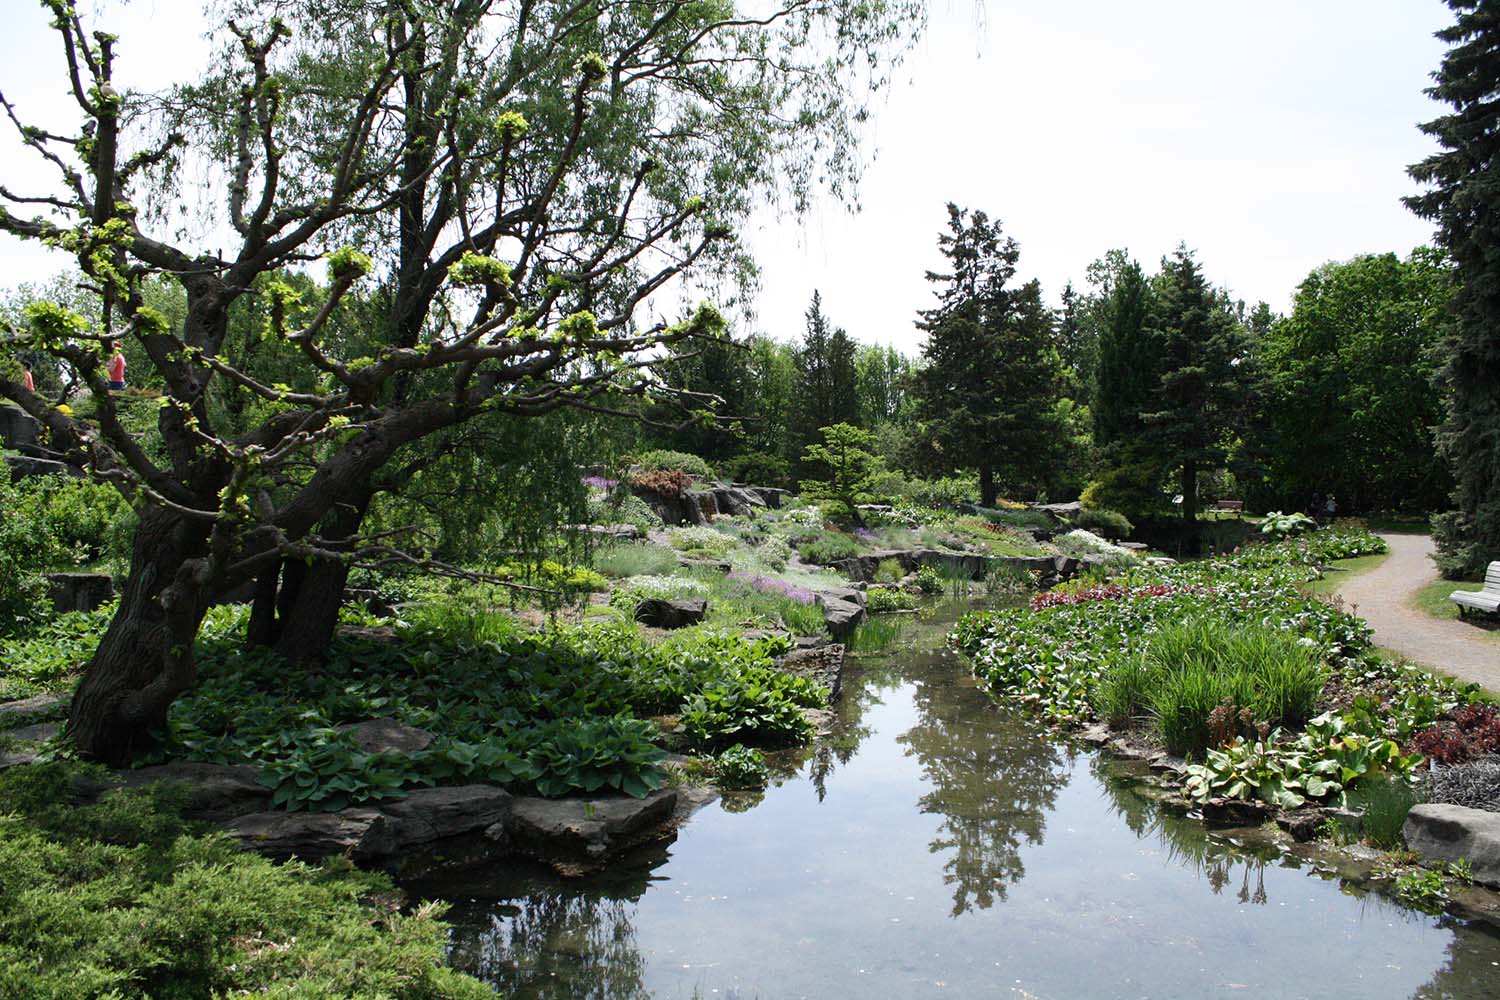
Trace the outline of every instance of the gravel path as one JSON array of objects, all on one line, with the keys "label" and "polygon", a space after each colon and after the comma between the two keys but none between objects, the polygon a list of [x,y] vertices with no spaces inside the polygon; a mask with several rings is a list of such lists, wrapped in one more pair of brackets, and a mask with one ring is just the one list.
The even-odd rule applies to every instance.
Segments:
[{"label": "gravel path", "polygon": [[1468,682],[1475,682],[1492,691],[1500,692],[1500,646],[1473,626],[1456,621],[1434,619],[1406,605],[1411,594],[1439,576],[1431,558],[1434,549],[1431,538],[1422,535],[1382,534],[1390,549],[1390,556],[1375,569],[1353,577],[1341,585],[1339,593],[1348,604],[1374,627],[1374,643],[1396,651],[1413,660]]}]

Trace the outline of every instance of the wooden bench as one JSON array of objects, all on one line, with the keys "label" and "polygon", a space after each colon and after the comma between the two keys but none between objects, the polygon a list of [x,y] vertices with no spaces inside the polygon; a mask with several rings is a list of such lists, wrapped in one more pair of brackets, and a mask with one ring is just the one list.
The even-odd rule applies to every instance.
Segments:
[{"label": "wooden bench", "polygon": [[1210,509],[1214,511],[1225,512],[1232,512],[1238,515],[1243,512],[1244,504],[1243,500],[1227,499],[1219,499],[1212,504]]},{"label": "wooden bench", "polygon": [[1491,613],[1500,613],[1500,561],[1493,561],[1488,566],[1483,587],[1480,591],[1455,591],[1450,594],[1450,600],[1459,605],[1460,616],[1463,617],[1470,608]]}]

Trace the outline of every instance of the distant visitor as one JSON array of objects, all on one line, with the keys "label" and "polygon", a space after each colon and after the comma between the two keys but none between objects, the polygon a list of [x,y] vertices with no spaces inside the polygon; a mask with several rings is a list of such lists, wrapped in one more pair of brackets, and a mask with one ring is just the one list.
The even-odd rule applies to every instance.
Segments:
[{"label": "distant visitor", "polygon": [[122,352],[120,342],[114,342],[112,345],[114,353],[108,364],[108,388],[113,391],[123,390],[125,386],[125,378],[126,362]]}]

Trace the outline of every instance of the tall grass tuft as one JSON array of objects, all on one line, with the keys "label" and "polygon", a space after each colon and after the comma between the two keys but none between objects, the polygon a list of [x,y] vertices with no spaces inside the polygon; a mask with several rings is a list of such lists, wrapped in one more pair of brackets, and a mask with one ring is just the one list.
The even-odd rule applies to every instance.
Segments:
[{"label": "tall grass tuft", "polygon": [[593,566],[599,572],[608,577],[619,579],[636,576],[665,576],[673,574],[679,567],[678,557],[672,549],[657,544],[625,542],[602,546],[594,552]]},{"label": "tall grass tuft", "polygon": [[1356,806],[1363,805],[1362,828],[1364,835],[1374,846],[1386,850],[1397,850],[1405,847],[1403,826],[1409,812],[1416,802],[1415,792],[1406,781],[1398,777],[1386,776],[1362,782],[1350,796]]},{"label": "tall grass tuft", "polygon": [[1148,712],[1169,752],[1182,755],[1200,755],[1213,743],[1208,716],[1222,706],[1247,711],[1253,722],[1266,726],[1298,726],[1312,716],[1327,675],[1315,651],[1301,644],[1297,638],[1262,627],[1230,627],[1208,619],[1179,622],[1156,633],[1142,652],[1121,659],[1106,671],[1094,693],[1095,709],[1112,725],[1121,725]]}]

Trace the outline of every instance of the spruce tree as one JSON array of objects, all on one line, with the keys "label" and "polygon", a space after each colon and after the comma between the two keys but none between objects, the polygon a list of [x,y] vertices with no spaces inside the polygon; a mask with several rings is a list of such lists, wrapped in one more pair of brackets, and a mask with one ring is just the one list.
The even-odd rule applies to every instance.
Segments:
[{"label": "spruce tree", "polygon": [[1089,280],[1096,290],[1087,308],[1087,323],[1094,328],[1095,354],[1091,399],[1095,444],[1105,446],[1138,437],[1142,429],[1141,413],[1149,408],[1158,372],[1155,346],[1150,343],[1150,330],[1145,323],[1152,307],[1152,286],[1140,265],[1123,250],[1112,250],[1088,268]]},{"label": "spruce tree", "polygon": [[1248,401],[1251,371],[1245,335],[1224,296],[1209,286],[1191,253],[1181,245],[1171,258],[1164,259],[1147,328],[1157,353],[1159,374],[1152,411],[1142,413],[1146,442],[1164,468],[1178,471],[1185,536],[1192,539],[1198,507],[1198,475],[1223,466]]},{"label": "spruce tree", "polygon": [[1449,576],[1481,575],[1488,560],[1500,559],[1500,167],[1500,105],[1493,96],[1500,90],[1500,5],[1490,0],[1447,0],[1456,15],[1456,23],[1437,35],[1450,46],[1427,94],[1453,107],[1453,112],[1424,125],[1423,130],[1438,140],[1442,150],[1410,168],[1411,176],[1431,189],[1405,201],[1415,213],[1438,224],[1436,238],[1456,266],[1457,287],[1451,304],[1455,322],[1444,344],[1441,380],[1449,396],[1447,416],[1437,433],[1437,447],[1452,466],[1456,484],[1452,496],[1456,509],[1434,520],[1440,566]]},{"label": "spruce tree", "polygon": [[803,341],[796,354],[798,412],[795,431],[794,454],[799,455],[804,447],[819,439],[821,428],[840,423],[850,423],[857,419],[856,369],[855,364],[856,345],[846,331],[832,326],[822,310],[820,293],[816,290],[806,314],[806,326]]},{"label": "spruce tree", "polygon": [[1055,406],[1060,393],[1061,365],[1054,344],[1053,318],[1041,301],[1040,287],[1034,280],[1017,289],[1010,288],[1019,254],[1018,245],[981,211],[969,212],[949,203],[949,231],[938,239],[952,273],[927,273],[927,279],[937,285],[938,307],[923,312],[917,327],[929,335],[922,354],[926,363],[917,376],[918,414],[937,467],[946,471],[965,468],[978,470],[982,505],[993,506],[1000,477],[1012,483],[1035,478],[1036,469],[1059,439]]}]

